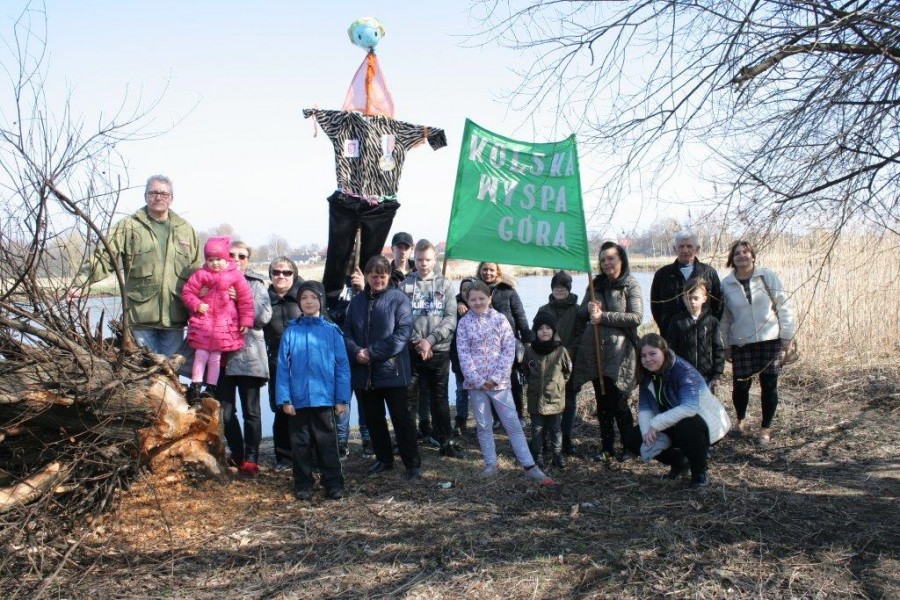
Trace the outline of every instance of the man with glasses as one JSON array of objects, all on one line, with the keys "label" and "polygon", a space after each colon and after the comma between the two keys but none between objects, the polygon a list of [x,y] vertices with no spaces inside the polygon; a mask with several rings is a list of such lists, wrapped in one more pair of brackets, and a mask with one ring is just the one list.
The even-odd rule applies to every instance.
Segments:
[{"label": "man with glasses", "polygon": [[163,175],[153,175],[147,180],[144,196],[146,205],[116,224],[107,237],[112,253],[111,257],[101,243],[91,262],[83,267],[77,280],[80,285],[70,291],[69,298],[78,297],[84,288],[108,276],[120,265],[124,276],[126,299],[125,310],[136,341],[155,353],[169,356],[177,352],[182,344],[189,313],[180,300],[181,289],[190,275],[202,262],[201,246],[196,232],[190,224],[170,209],[174,199],[172,181]]}]

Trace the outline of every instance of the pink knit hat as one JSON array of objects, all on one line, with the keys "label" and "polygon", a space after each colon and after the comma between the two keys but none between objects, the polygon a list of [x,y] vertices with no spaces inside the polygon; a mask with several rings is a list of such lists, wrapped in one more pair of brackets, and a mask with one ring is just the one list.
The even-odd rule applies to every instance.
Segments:
[{"label": "pink knit hat", "polygon": [[207,260],[214,258],[229,259],[229,251],[231,247],[231,238],[228,236],[219,236],[209,238],[204,245],[204,255]]}]

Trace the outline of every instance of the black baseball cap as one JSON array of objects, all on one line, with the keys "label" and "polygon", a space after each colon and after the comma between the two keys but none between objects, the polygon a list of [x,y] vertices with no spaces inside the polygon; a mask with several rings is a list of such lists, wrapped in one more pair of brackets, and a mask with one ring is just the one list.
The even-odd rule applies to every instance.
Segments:
[{"label": "black baseball cap", "polygon": [[412,247],[414,244],[412,236],[408,233],[404,232],[399,232],[394,235],[392,239],[391,246],[395,246],[399,244],[404,244],[410,247]]}]

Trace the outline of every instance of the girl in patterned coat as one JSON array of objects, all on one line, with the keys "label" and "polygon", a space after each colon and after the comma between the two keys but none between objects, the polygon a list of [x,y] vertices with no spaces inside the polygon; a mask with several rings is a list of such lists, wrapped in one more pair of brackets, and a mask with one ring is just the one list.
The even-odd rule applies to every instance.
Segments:
[{"label": "girl in patterned coat", "polygon": [[469,392],[469,402],[476,421],[478,439],[485,463],[482,475],[491,476],[497,472],[497,460],[490,408],[493,405],[507,434],[518,462],[525,470],[525,476],[544,485],[554,484],[536,464],[527,444],[511,394],[510,373],[515,354],[515,339],[507,318],[491,307],[491,290],[484,282],[476,281],[470,287],[466,297],[469,310],[459,322],[457,332],[457,346],[460,365],[465,379],[464,386]]},{"label": "girl in patterned coat", "polygon": [[[202,395],[215,398],[217,382],[220,374],[222,353],[237,350],[243,347],[246,331],[254,324],[254,305],[252,292],[243,274],[229,258],[230,237],[220,236],[209,239],[204,246],[205,265],[193,273],[183,287],[181,299],[191,315],[188,322],[187,342],[195,351],[192,373],[192,383],[188,392],[188,401],[193,404],[201,397],[200,389],[206,372],[206,387]],[[237,298],[232,299],[230,292],[232,287]]]}]

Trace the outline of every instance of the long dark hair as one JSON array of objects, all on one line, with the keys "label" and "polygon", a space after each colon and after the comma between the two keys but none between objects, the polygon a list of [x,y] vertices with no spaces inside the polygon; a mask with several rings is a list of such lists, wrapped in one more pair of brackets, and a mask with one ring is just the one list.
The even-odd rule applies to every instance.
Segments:
[{"label": "long dark hair", "polygon": [[660,371],[664,373],[672,364],[671,355],[668,345],[664,338],[656,333],[647,333],[639,341],[637,346],[638,360],[636,378],[639,384],[654,375],[644,367],[640,359],[641,350],[646,346],[654,347],[662,351],[664,355],[664,361]]}]

